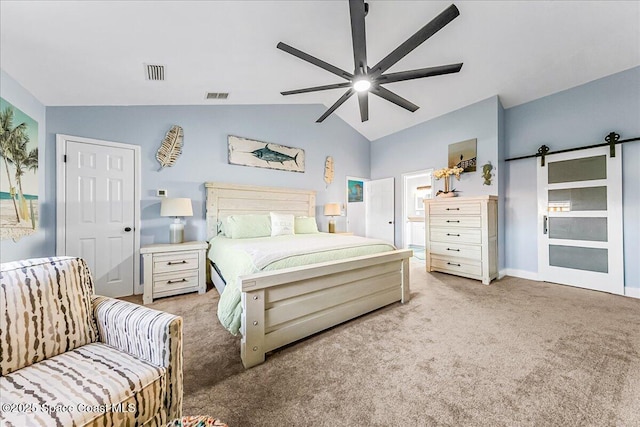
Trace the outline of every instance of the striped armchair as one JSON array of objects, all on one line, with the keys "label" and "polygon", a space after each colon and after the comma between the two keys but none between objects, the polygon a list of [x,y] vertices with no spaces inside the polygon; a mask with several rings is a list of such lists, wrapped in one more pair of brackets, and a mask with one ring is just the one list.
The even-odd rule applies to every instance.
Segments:
[{"label": "striped armchair", "polygon": [[182,415],[182,318],[130,303],[94,295],[93,283],[87,264],[81,258],[57,257],[6,263],[0,267],[0,425],[9,426],[160,426]]}]

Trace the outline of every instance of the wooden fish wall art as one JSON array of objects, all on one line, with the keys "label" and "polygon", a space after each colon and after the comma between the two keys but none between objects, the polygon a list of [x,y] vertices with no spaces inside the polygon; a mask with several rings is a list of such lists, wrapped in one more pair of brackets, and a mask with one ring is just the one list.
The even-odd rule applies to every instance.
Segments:
[{"label": "wooden fish wall art", "polygon": [[156,159],[159,161],[160,165],[159,171],[166,167],[170,167],[174,165],[178,157],[182,154],[183,138],[183,130],[181,126],[173,125],[164,138],[156,154]]},{"label": "wooden fish wall art", "polygon": [[293,172],[299,172],[303,173],[305,170],[305,152],[303,149],[259,141],[246,138],[228,135],[228,156],[229,164],[258,167]]}]

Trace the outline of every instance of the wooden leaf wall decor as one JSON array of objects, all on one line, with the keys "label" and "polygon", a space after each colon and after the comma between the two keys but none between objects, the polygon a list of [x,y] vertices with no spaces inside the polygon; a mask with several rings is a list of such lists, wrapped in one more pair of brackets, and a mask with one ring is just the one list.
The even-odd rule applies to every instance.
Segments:
[{"label": "wooden leaf wall decor", "polygon": [[173,166],[175,162],[182,152],[183,138],[183,128],[174,124],[167,133],[160,146],[157,152],[156,157],[160,164],[160,170],[165,167],[169,167]]},{"label": "wooden leaf wall decor", "polygon": [[331,156],[327,156],[325,163],[325,167],[324,180],[327,185],[327,186],[333,182],[334,176],[334,161],[332,157]]}]

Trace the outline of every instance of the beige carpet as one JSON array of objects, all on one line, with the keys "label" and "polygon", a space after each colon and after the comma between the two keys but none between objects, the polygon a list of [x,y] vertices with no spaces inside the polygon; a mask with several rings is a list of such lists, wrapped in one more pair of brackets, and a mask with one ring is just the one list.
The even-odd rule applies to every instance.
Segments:
[{"label": "beige carpet", "polygon": [[215,314],[218,297],[216,291],[162,299],[150,306],[184,316],[185,387],[184,408],[185,415],[207,414],[220,418],[232,427],[249,426],[640,426],[640,300],[591,291],[507,277],[486,287],[475,281],[442,274],[425,274],[423,263],[412,263],[412,301],[405,306],[398,303],[277,351],[267,357],[266,364],[244,371],[239,356],[239,338],[233,337],[220,326]]}]

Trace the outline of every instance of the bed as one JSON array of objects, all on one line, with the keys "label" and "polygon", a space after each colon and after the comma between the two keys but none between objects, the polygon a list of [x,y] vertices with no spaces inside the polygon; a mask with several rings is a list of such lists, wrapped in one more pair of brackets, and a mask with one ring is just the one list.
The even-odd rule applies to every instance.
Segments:
[{"label": "bed", "polygon": [[[237,298],[225,298],[232,288],[236,288],[238,307],[234,316],[240,316],[235,328],[241,335],[241,357],[243,365],[248,368],[264,362],[266,353],[303,338],[397,301],[409,302],[409,260],[412,255],[412,250],[396,250],[392,247],[382,248],[383,242],[377,242],[381,246],[370,250],[374,253],[358,254],[354,237],[337,236],[321,233],[319,237],[331,245],[346,242],[342,259],[315,259],[313,264],[293,266],[286,263],[279,268],[267,271],[221,275],[215,265],[216,257],[236,249],[233,245],[239,245],[246,250],[253,239],[225,239],[219,236],[220,225],[231,216],[235,217],[253,214],[262,215],[272,212],[303,217],[315,217],[315,191],[206,182],[205,186],[207,194],[206,211],[208,239],[211,243],[210,254],[213,259],[210,265],[211,279],[219,290],[223,290],[221,300]],[[257,239],[263,259],[271,256],[274,240],[283,240],[287,246],[297,246],[290,241],[295,236],[280,236]],[[229,245],[219,249],[221,243]],[[229,283],[229,276],[235,278]],[[225,290],[224,278],[227,282]]]}]

